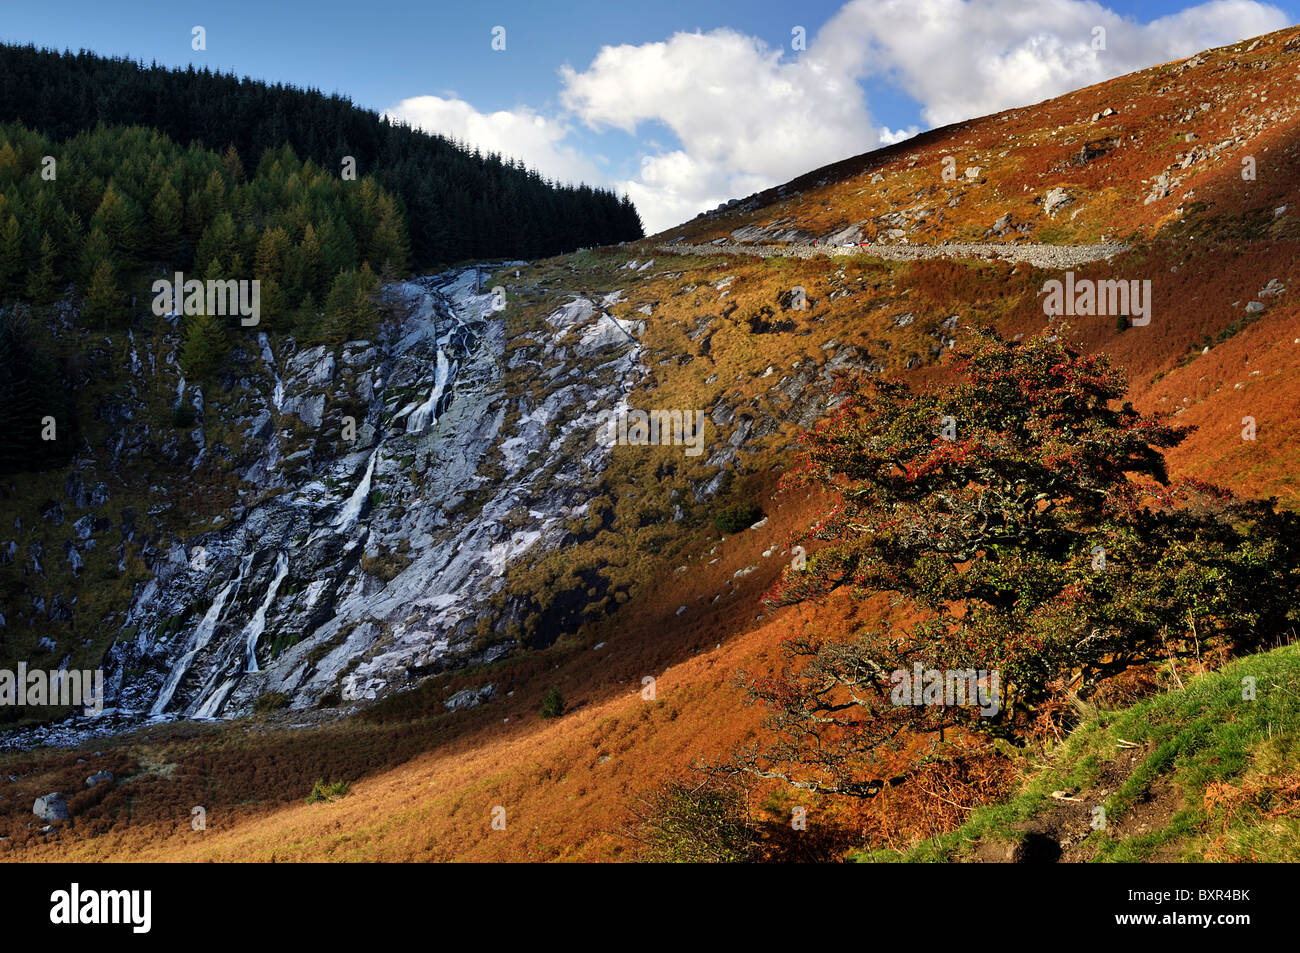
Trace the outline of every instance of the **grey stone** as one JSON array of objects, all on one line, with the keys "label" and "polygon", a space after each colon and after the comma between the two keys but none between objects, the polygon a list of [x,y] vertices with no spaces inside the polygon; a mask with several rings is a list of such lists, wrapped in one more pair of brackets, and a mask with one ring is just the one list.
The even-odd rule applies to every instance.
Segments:
[{"label": "grey stone", "polygon": [[115,775],[110,771],[104,770],[91,775],[87,778],[85,783],[88,788],[92,788],[101,783],[105,782],[112,784],[115,780]]},{"label": "grey stone", "polygon": [[478,689],[465,689],[457,692],[444,701],[444,706],[447,710],[455,712],[475,707],[494,698],[496,694],[494,684],[488,684]]},{"label": "grey stone", "polygon": [[35,799],[33,810],[35,815],[46,821],[68,820],[71,816],[63,794],[56,792]]}]

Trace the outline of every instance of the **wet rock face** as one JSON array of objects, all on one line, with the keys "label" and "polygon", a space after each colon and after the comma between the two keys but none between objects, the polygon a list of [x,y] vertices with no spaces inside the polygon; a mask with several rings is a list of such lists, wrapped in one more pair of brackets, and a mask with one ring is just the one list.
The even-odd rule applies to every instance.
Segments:
[{"label": "wet rock face", "polygon": [[568,522],[583,515],[607,463],[610,448],[598,436],[609,413],[627,405],[626,395],[646,372],[640,361],[641,322],[615,321],[594,302],[578,298],[551,315],[551,331],[521,353],[532,384],[523,394],[508,394],[505,379],[505,320],[492,294],[478,294],[476,269],[465,269],[403,285],[412,313],[375,341],[350,342],[337,353],[259,340],[249,353],[248,399],[235,426],[245,434],[237,471],[257,487],[213,529],[161,543],[148,554],[152,578],[136,588],[123,628],[132,634],[116,643],[105,658],[107,714],[32,730],[14,743],[64,743],[149,720],[231,717],[248,713],[266,692],[285,695],[290,709],[344,705],[410,686],[420,677],[450,665],[499,658],[518,644],[504,633],[512,611],[490,612],[488,602],[504,586],[506,569],[523,554],[564,544]]},{"label": "wet rock face", "polygon": [[[339,360],[323,347],[296,352],[275,369],[278,422],[291,415],[308,427],[308,437],[283,448],[271,444],[262,463],[267,485],[286,488],[253,508],[230,531],[204,541],[209,571],[175,570],[156,593],[145,593],[132,609],[144,618],[186,613],[190,623],[125,655],[123,665],[154,662],[153,678],[124,683],[118,705],[159,716],[216,717],[246,712],[263,692],[285,692],[294,706],[305,708],[331,692],[339,699],[371,697],[391,683],[388,668],[341,685],[341,674],[394,637],[427,651],[450,648],[442,632],[420,629],[413,640],[408,633],[424,617],[431,576],[454,561],[437,544],[453,523],[447,512],[482,484],[475,471],[497,437],[504,411],[498,367],[504,326],[487,295],[476,295],[459,274],[405,287],[416,313],[387,341],[349,343]],[[353,412],[332,417],[325,408],[327,403]]]}]

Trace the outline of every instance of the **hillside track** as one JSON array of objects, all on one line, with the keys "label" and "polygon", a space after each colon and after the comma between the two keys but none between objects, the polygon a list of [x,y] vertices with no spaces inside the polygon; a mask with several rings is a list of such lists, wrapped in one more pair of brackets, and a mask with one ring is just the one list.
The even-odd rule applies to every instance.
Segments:
[{"label": "hillside track", "polygon": [[820,256],[862,256],[880,260],[901,261],[933,259],[976,259],[1026,262],[1037,267],[1049,269],[1066,269],[1117,256],[1129,251],[1131,247],[1120,243],[1102,243],[1083,245],[1017,244],[993,243],[955,243],[936,245],[862,245],[843,246],[823,245],[696,244],[677,243],[656,246],[659,251],[674,254],[710,255],[723,254],[747,254],[764,258],[787,257],[808,259]]}]

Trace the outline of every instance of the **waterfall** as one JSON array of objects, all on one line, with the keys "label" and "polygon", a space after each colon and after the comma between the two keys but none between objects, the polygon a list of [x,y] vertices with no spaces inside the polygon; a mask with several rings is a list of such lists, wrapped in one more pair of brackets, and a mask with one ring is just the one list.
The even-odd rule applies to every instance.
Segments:
[{"label": "waterfall", "polygon": [[227,678],[221,686],[207,697],[199,708],[191,713],[189,717],[196,718],[215,717],[216,713],[236,684],[237,678]]},{"label": "waterfall", "polygon": [[258,640],[265,629],[267,612],[288,572],[289,564],[287,552],[280,552],[277,556],[276,573],[269,586],[263,600],[242,633],[245,643],[246,672],[255,673],[259,671],[256,656],[256,649]]},{"label": "waterfall", "polygon": [[412,412],[407,420],[406,433],[422,432],[430,423],[436,423],[436,412],[438,403],[443,395],[451,369],[449,362],[441,346],[439,346],[436,359],[435,381],[429,398]]},{"label": "waterfall", "polygon": [[191,640],[192,646],[173,666],[165,683],[149,713],[150,717],[162,714],[171,699],[197,653],[211,638],[227,599],[235,584],[233,579],[220,591],[196,628]]},{"label": "waterfall", "polygon": [[271,401],[277,412],[281,411],[285,396],[285,385],[278,373],[268,336],[263,332],[258,337],[263,359],[270,370],[274,381],[274,386]]},{"label": "waterfall", "polygon": [[[235,642],[227,646],[243,643],[246,672],[258,672],[255,653],[257,642],[266,626],[266,615],[278,592],[279,587],[288,574],[289,564],[287,552],[279,552],[277,556],[276,571],[258,608]],[[186,717],[214,717],[240,679],[238,675],[228,677],[215,689],[211,687],[222,671],[231,670],[224,661],[213,666],[212,672],[197,699],[186,713]],[[230,648],[226,647],[220,658],[230,660]],[[245,565],[252,559],[251,555],[245,557]]]},{"label": "waterfall", "polygon": [[242,558],[236,576],[222,588],[196,627],[189,640],[187,650],[174,664],[160,692],[149,713],[151,717],[162,714],[174,696],[175,692],[198,653],[210,642],[225,606],[232,593],[238,588],[253,557],[250,553]]},{"label": "waterfall", "polygon": [[376,446],[371,455],[362,479],[342,508],[334,524],[337,531],[345,532],[355,525],[371,489],[373,473],[380,446]]}]

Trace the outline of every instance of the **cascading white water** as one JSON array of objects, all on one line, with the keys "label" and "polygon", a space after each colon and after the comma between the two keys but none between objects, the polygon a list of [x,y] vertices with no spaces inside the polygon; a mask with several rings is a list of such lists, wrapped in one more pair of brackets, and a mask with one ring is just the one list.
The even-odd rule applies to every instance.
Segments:
[{"label": "cascading white water", "polygon": [[376,446],[370,457],[364,474],[360,482],[344,505],[335,521],[335,529],[341,532],[346,532],[356,523],[366,499],[370,492],[374,469],[380,446]]},{"label": "cascading white water", "polygon": [[206,718],[215,717],[216,713],[237,682],[236,678],[228,678],[214,691],[207,697],[199,708],[191,713],[189,717],[200,718]]},{"label": "cascading white water", "polygon": [[[273,488],[284,492],[250,503],[250,510],[217,530],[225,553],[239,553],[259,538],[277,551],[277,565],[261,568],[269,553],[243,556],[236,577],[187,576],[171,592],[157,581],[132,600],[141,643],[119,653],[123,674],[122,714],[132,717],[213,719],[246,710],[255,696],[243,690],[264,685],[310,699],[319,686],[304,687],[286,677],[284,657],[259,672],[259,640],[282,631],[281,626],[300,626],[309,613],[330,610],[341,616],[375,596],[352,584],[336,592],[331,585],[335,550],[359,543],[348,538],[368,508],[375,485],[384,486],[389,461],[404,457],[417,436],[440,424],[452,424],[449,434],[477,445],[497,438],[497,431],[464,411],[468,405],[490,418],[488,398],[495,385],[480,337],[483,319],[496,309],[488,306],[490,296],[473,296],[473,283],[466,277],[438,292],[420,285],[420,314],[403,326],[403,336],[381,344],[372,372],[431,387],[422,395],[415,390],[405,411],[396,412],[373,395],[369,408],[381,407],[377,441],[362,468],[357,455],[348,460],[350,472],[362,474],[352,492],[326,478],[308,480],[295,473],[280,475]],[[465,554],[456,557],[448,583],[409,580],[381,598],[387,602],[413,602],[425,585],[435,584],[432,601],[447,604],[448,626],[455,621],[453,608],[473,595],[477,571],[463,568],[479,561],[500,534],[478,529],[466,535]],[[306,368],[287,360],[283,380],[269,339],[258,350],[265,389],[248,416],[262,428],[293,409]],[[214,596],[200,617],[191,615],[188,638],[155,639],[164,619],[184,612],[207,591]],[[302,574],[312,603],[281,622],[279,591]],[[272,473],[281,448],[279,427],[274,429],[255,475]],[[164,680],[135,678],[137,661],[168,664]],[[515,534],[502,549],[501,561],[533,543],[534,534]],[[178,380],[173,397],[182,405],[202,398],[186,381]],[[251,586],[254,560],[264,589],[260,596]],[[151,364],[155,356],[131,353],[130,361]],[[333,668],[313,677],[320,683],[339,675]],[[409,353],[415,376],[397,362]],[[380,450],[387,454],[384,474],[376,468]],[[474,313],[470,324],[460,320],[460,312]],[[451,464],[472,468],[473,463],[456,459]],[[286,506],[294,507],[286,520],[280,511]],[[330,550],[314,544],[328,539]]]},{"label": "cascading white water", "polygon": [[451,366],[439,341],[436,359],[435,382],[428,399],[411,413],[407,420],[406,433],[422,432],[430,423],[436,423],[435,413],[437,405],[443,394],[450,374]]},{"label": "cascading white water", "polygon": [[246,672],[255,673],[259,671],[256,655],[257,642],[265,629],[267,612],[288,572],[289,562],[287,553],[282,552],[277,555],[276,573],[270,584],[263,600],[242,633],[245,643]]},{"label": "cascading white water", "polygon": [[[257,642],[266,626],[266,615],[278,592],[279,587],[288,574],[289,562],[287,553],[281,552],[277,553],[276,571],[258,608],[239,636],[244,646],[245,672],[259,672],[255,654]],[[186,717],[214,717],[230,693],[238,683],[239,675],[226,678],[218,687],[210,688],[218,675],[215,670],[210,677],[199,700],[194,703],[186,713]]]},{"label": "cascading white water", "polygon": [[233,579],[220,591],[196,628],[191,640],[192,646],[173,666],[168,678],[149,712],[150,717],[162,714],[168,704],[197,653],[211,638],[227,599],[236,584]]},{"label": "cascading white water", "polygon": [[258,338],[264,360],[271,372],[274,383],[272,395],[272,403],[277,412],[281,411],[285,396],[285,385],[278,372],[269,340],[264,332],[259,334]]},{"label": "cascading white water", "polygon": [[186,651],[173,666],[165,683],[149,712],[150,717],[162,714],[198,653],[210,642],[225,606],[232,593],[238,588],[253,558],[252,553],[242,558],[236,576],[223,587],[207,610],[192,634]]}]

